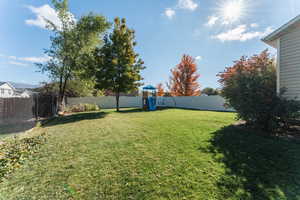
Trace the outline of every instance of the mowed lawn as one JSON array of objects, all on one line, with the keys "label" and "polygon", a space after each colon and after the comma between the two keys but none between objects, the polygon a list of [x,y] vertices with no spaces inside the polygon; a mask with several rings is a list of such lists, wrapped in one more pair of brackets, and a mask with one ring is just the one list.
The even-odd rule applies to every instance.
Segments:
[{"label": "mowed lawn", "polygon": [[33,158],[29,159],[6,180],[0,183],[0,199],[35,199],[39,200],[94,199],[149,199],[153,200],[162,199],[197,199],[202,200],[213,199],[260,199],[264,200],[273,199],[300,199],[300,143],[283,139],[261,136],[256,133],[232,125],[235,121],[235,113],[229,113],[173,109],[151,112],[141,112],[137,110],[127,109],[121,113],[117,113],[111,110],[95,113],[83,113],[56,119],[33,131],[34,134],[41,133],[46,133],[47,141]]}]

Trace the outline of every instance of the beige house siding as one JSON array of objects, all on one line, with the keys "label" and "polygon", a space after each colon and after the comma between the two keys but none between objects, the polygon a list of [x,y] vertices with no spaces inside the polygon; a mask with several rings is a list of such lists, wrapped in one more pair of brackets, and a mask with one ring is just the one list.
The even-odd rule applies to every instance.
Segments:
[{"label": "beige house siding", "polygon": [[280,88],[286,88],[287,90],[285,94],[285,96],[289,98],[293,98],[298,97],[296,98],[300,99],[300,27],[299,27],[295,29],[286,34],[282,35],[282,37],[280,37],[279,54],[279,65],[280,75],[279,79],[280,83]]}]

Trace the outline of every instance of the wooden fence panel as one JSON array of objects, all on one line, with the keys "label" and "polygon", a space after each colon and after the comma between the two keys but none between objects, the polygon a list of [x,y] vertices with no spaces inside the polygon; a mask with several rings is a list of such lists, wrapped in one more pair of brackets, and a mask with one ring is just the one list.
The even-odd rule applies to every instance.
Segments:
[{"label": "wooden fence panel", "polygon": [[0,98],[0,124],[13,123],[24,122],[35,119],[34,118],[34,112],[33,114],[35,103],[33,97],[31,98]]}]

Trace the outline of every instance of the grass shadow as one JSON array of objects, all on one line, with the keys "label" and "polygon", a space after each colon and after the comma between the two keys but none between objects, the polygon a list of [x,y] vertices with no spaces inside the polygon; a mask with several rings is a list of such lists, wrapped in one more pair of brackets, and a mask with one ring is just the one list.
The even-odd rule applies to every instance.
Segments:
[{"label": "grass shadow", "polygon": [[36,122],[33,120],[25,122],[12,123],[6,124],[5,125],[1,124],[0,127],[0,138],[6,136],[14,135],[15,134],[24,132],[29,130],[35,127],[36,126]]},{"label": "grass shadow", "polygon": [[105,112],[90,112],[88,113],[82,113],[72,114],[68,116],[62,116],[53,118],[48,120],[42,121],[42,126],[45,127],[60,125],[66,124],[68,123],[72,123],[84,120],[91,120],[103,118],[109,113]]},{"label": "grass shadow", "polygon": [[164,107],[156,107],[158,108],[154,111],[146,111],[141,108],[128,108],[122,109],[118,112],[121,113],[131,113],[146,112],[152,112],[164,110],[170,109],[172,108]]},{"label": "grass shadow", "polygon": [[132,113],[143,112],[145,111],[141,108],[125,108],[123,109],[119,109],[121,110],[117,113]]},{"label": "grass shadow", "polygon": [[224,175],[218,179],[218,186],[226,195],[225,199],[253,199],[257,200],[286,199],[300,199],[300,143],[282,138],[269,137],[263,136],[252,130],[248,130],[244,127],[232,126],[228,126],[214,133],[214,137],[210,142],[209,152],[214,154],[215,161],[224,164],[226,170]]}]

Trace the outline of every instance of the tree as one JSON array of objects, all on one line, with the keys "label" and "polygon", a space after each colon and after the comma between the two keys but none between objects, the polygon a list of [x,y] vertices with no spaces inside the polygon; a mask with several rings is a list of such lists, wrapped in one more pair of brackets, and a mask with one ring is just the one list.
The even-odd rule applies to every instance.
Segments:
[{"label": "tree", "polygon": [[96,87],[102,89],[113,91],[116,95],[116,110],[119,111],[119,101],[120,93],[123,92],[125,93],[132,90],[137,89],[141,85],[140,81],[142,80],[140,73],[144,68],[144,62],[140,59],[138,54],[134,50],[134,46],[136,46],[135,38],[135,34],[133,30],[129,29],[126,25],[125,19],[120,20],[119,18],[115,18],[114,23],[114,28],[111,34],[105,36],[104,40],[104,44],[101,48],[97,48],[95,52],[95,56],[96,60],[95,65],[97,66],[96,77],[97,84]]},{"label": "tree", "polygon": [[48,73],[49,77],[59,84],[58,98],[59,110],[62,110],[64,106],[64,99],[67,86],[69,81],[76,78],[90,77],[91,70],[87,64],[90,63],[89,59],[92,59],[91,54],[97,45],[101,44],[101,36],[107,29],[110,25],[103,16],[97,15],[91,13],[86,16],[82,16],[77,22],[69,11],[68,4],[68,0],[53,0],[54,6],[60,20],[60,24],[55,24],[47,19],[48,28],[53,31],[54,35],[50,37],[51,43],[51,47],[44,52],[49,56],[49,61],[45,63],[37,63],[43,73]]},{"label": "tree", "polygon": [[218,95],[219,95],[219,91],[218,90],[213,88],[207,87],[208,88],[204,88],[201,92],[203,94],[205,94],[209,96]]},{"label": "tree", "polygon": [[225,69],[225,71],[219,74],[220,79],[219,81],[222,86],[222,95],[226,100],[228,105],[234,108],[238,114],[238,118],[245,120],[249,124],[253,125],[267,131],[274,131],[283,126],[288,126],[288,120],[297,116],[300,106],[296,101],[283,98],[282,93],[278,95],[276,92],[276,71],[274,58],[271,58],[267,50],[264,50],[261,54],[252,56],[251,58],[243,57],[239,60],[235,62],[233,66]]},{"label": "tree", "polygon": [[165,92],[164,93],[164,88],[162,83],[159,83],[157,86],[157,96],[164,96]]},{"label": "tree", "polygon": [[172,96],[199,96],[200,94],[200,86],[198,82],[197,81],[200,76],[197,72],[197,65],[195,61],[195,59],[190,56],[186,55],[183,55],[180,65],[179,63],[175,68],[171,70],[171,76],[169,82],[168,87]]},{"label": "tree", "polygon": [[[71,79],[68,83],[65,90],[65,96],[68,97],[85,97],[100,96],[104,96],[104,91],[98,90],[95,89],[95,82],[96,81],[92,80],[91,80]],[[58,94],[59,90],[59,83],[57,82],[52,82],[50,83],[43,83],[42,82],[43,86],[35,89],[35,91],[41,93],[39,94],[49,95]]]}]

